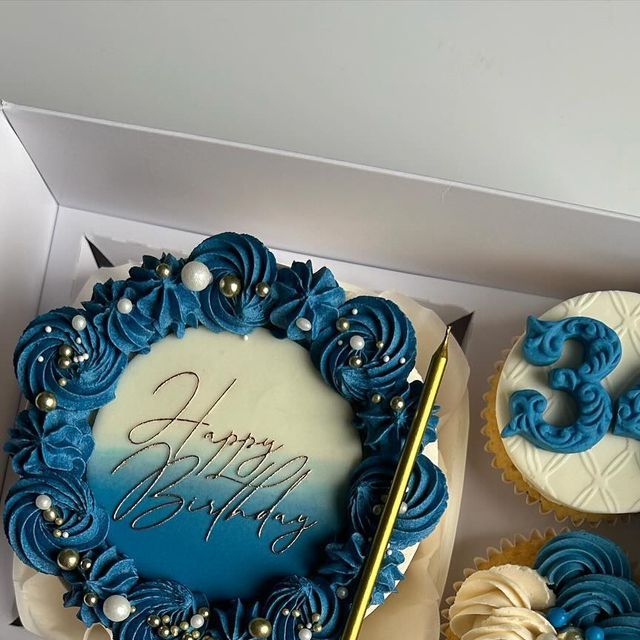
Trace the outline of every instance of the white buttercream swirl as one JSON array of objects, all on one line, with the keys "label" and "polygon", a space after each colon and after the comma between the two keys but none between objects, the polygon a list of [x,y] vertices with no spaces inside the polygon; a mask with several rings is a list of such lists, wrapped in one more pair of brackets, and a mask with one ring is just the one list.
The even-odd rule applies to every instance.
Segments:
[{"label": "white buttercream swirl", "polygon": [[461,640],[535,640],[540,635],[546,633],[555,633],[553,626],[537,611],[545,610],[555,605],[555,597],[542,576],[531,568],[515,565],[503,565],[474,573],[461,585],[449,613],[451,630]]}]

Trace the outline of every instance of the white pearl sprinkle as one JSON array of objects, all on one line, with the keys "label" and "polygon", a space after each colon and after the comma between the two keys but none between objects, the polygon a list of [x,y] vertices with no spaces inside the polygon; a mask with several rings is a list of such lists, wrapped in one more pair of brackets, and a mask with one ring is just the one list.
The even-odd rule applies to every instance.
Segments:
[{"label": "white pearl sprinkle", "polygon": [[390,549],[389,548],[386,552],[387,557],[388,556],[391,556],[393,553],[394,552]]},{"label": "white pearl sprinkle", "polygon": [[400,364],[404,364],[406,363],[406,359],[405,357],[401,357],[399,360]]},{"label": "white pearl sprinkle", "polygon": [[211,272],[205,264],[196,260],[194,260],[184,265],[181,272],[181,278],[182,282],[186,288],[192,291],[197,292],[204,290],[210,284],[213,279]]},{"label": "white pearl sprinkle", "polygon": [[79,358],[77,355],[72,357],[74,358],[72,359],[74,363],[78,363],[79,362]]},{"label": "white pearl sprinkle", "polygon": [[86,318],[78,313],[72,319],[71,323],[73,328],[77,331],[81,331],[85,329],[87,324]]},{"label": "white pearl sprinkle", "polygon": [[301,317],[297,319],[295,323],[298,328],[302,331],[306,332],[311,330],[312,326],[312,325],[311,321],[306,318],[302,317]]},{"label": "white pearl sprinkle", "polygon": [[404,515],[407,511],[408,509],[408,504],[407,506],[406,502],[402,502],[399,509],[399,513],[400,515]]},{"label": "white pearl sprinkle", "polygon": [[308,623],[305,625],[307,629],[311,629],[312,627],[312,623]]},{"label": "white pearl sprinkle", "polygon": [[131,606],[128,600],[124,596],[118,595],[111,595],[103,601],[103,611],[106,617],[113,622],[121,622],[128,618],[131,612]]},{"label": "white pearl sprinkle", "polygon": [[242,337],[244,341],[248,341],[249,339],[249,335],[247,334],[243,335]]},{"label": "white pearl sprinkle", "polygon": [[340,586],[336,590],[336,596],[340,599],[346,599],[348,596],[348,589],[345,587]]},{"label": "white pearl sprinkle", "polygon": [[44,494],[39,494],[35,500],[35,504],[37,508],[44,511],[49,509],[52,504],[52,500],[48,495]]},{"label": "white pearl sprinkle", "polygon": [[389,362],[390,357],[388,355],[384,355],[382,359],[384,363]]},{"label": "white pearl sprinkle", "polygon": [[85,361],[89,359],[89,357],[90,357],[88,352],[87,352],[83,354],[83,358]]},{"label": "white pearl sprinkle", "polygon": [[350,339],[350,344],[351,348],[355,350],[359,350],[363,349],[365,345],[365,341],[363,337],[359,335],[353,335]]},{"label": "white pearl sprinkle", "polygon": [[76,343],[78,344],[82,344],[82,339],[80,337],[76,337]]},{"label": "white pearl sprinkle", "polygon": [[351,311],[351,314],[355,316],[356,315],[358,314],[358,310],[357,308],[353,308]]},{"label": "white pearl sprinkle", "polygon": [[303,628],[298,632],[298,636],[299,640],[311,640],[312,638],[312,632],[311,630],[307,628]]},{"label": "white pearl sprinkle", "polygon": [[69,537],[69,532],[67,531],[63,531],[62,533],[62,537],[65,538],[65,539]]},{"label": "white pearl sprinkle", "polygon": [[340,340],[337,341],[338,346],[343,346],[344,342],[341,338]]},{"label": "white pearl sprinkle", "polygon": [[205,621],[204,617],[200,614],[194,614],[190,619],[190,623],[191,627],[198,629],[205,625]]},{"label": "white pearl sprinkle", "polygon": [[44,358],[41,354],[39,357],[38,355],[37,361],[40,363],[44,362]]},{"label": "white pearl sprinkle", "polygon": [[133,303],[128,298],[124,297],[117,301],[117,309],[120,313],[125,314],[130,314],[133,308]]},{"label": "white pearl sprinkle", "polygon": [[52,331],[52,327],[50,326],[45,326],[44,331],[47,333],[51,333]]}]

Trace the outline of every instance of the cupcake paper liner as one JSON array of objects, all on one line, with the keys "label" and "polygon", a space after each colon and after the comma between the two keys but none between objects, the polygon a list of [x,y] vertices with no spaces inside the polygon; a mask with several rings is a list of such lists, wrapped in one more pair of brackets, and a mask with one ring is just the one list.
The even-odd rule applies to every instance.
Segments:
[{"label": "cupcake paper liner", "polygon": [[[543,533],[535,529],[527,536],[519,534],[512,539],[504,538],[500,540],[498,547],[487,547],[485,557],[475,557],[474,562],[474,567],[465,569],[463,575],[465,579],[477,571],[506,564],[511,564],[532,567],[539,551],[543,545],[560,533],[569,530],[565,528],[559,532],[549,528]],[[449,628],[449,607],[453,604],[455,597],[464,580],[460,580],[453,584],[454,595],[446,599],[447,608],[442,610],[443,623],[441,629],[442,636],[449,640],[460,640]]]},{"label": "cupcake paper liner", "polygon": [[503,360],[496,363],[494,374],[489,377],[489,390],[483,397],[485,406],[482,412],[483,425],[481,431],[487,439],[484,449],[493,456],[492,466],[502,472],[502,479],[505,483],[512,484],[516,494],[525,495],[528,504],[537,504],[541,515],[553,513],[557,522],[562,523],[569,520],[578,527],[585,522],[596,528],[601,522],[616,523],[621,519],[629,517],[616,514],[602,514],[583,512],[562,504],[553,501],[546,497],[530,484],[513,463],[506,450],[502,441],[496,415],[496,404],[497,390],[503,366],[510,349],[503,353]]}]

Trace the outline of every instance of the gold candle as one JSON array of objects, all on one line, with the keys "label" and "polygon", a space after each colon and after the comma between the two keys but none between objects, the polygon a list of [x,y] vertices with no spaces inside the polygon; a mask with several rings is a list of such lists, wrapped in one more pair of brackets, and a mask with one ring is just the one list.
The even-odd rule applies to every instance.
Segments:
[{"label": "gold candle", "polygon": [[415,462],[421,451],[423,436],[434,406],[447,364],[450,327],[448,327],[442,343],[433,355],[425,381],[424,386],[406,443],[396,470],[384,509],[369,551],[341,640],[356,640],[371,600],[372,592],[390,540],[395,522],[398,515]]}]

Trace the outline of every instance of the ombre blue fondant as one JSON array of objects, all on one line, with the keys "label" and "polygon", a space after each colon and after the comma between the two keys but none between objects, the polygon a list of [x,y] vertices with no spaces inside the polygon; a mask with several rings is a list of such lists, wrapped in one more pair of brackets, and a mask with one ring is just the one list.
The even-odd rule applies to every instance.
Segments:
[{"label": "ombre blue fondant", "polygon": [[[224,640],[249,640],[248,623],[257,615],[269,619],[275,640],[298,640],[298,623],[319,622],[313,638],[336,638],[346,617],[353,588],[366,554],[366,540],[375,526],[374,508],[388,489],[422,385],[406,381],[416,362],[416,339],[410,321],[393,302],[364,295],[345,302],[344,293],[327,268],[314,273],[310,263],[277,269],[274,255],[257,239],[245,234],[225,233],[209,238],[195,248],[188,260],[201,262],[211,271],[212,281],[203,291],[192,292],[180,278],[184,262],[165,253],[159,258],[145,257],[141,266],[132,268],[129,279],[97,285],[83,311],[66,307],[39,316],[27,328],[18,342],[14,359],[17,378],[29,402],[44,390],[54,395],[58,405],[46,415],[33,408],[20,415],[7,446],[17,471],[23,476],[10,491],[4,508],[4,527],[10,543],[21,561],[42,572],[61,575],[69,586],[64,604],[79,607],[78,615],[87,625],[97,621],[110,627],[116,640],[157,640],[157,630],[148,624],[149,616],[168,616],[171,625],[190,619],[201,607],[210,607],[210,615],[200,633]],[[115,398],[117,381],[130,359],[167,334],[182,335],[185,329],[201,323],[211,330],[247,334],[257,327],[269,328],[276,336],[294,339],[310,350],[311,359],[327,383],[351,403],[362,438],[364,459],[352,479],[345,529],[327,541],[318,536],[318,565],[301,567],[302,575],[283,575],[250,597],[212,601],[177,581],[146,575],[134,557],[126,557],[112,540],[118,534],[103,506],[109,487],[97,498],[88,487],[84,463],[91,452],[86,416]],[[402,577],[398,567],[404,560],[403,550],[430,533],[446,507],[447,492],[444,476],[427,458],[421,457],[411,480],[404,513],[400,517],[374,595],[374,603],[380,603]],[[106,597],[124,594],[135,609],[123,622],[110,622],[101,606]],[[73,549],[92,562],[90,569],[62,571],[55,560],[61,549]],[[218,541],[230,554],[240,575],[253,569],[244,565],[241,541]],[[172,536],[186,535],[183,528],[170,534],[153,558],[160,567],[172,551]],[[226,298],[219,285],[224,276],[237,276],[242,287],[239,294]],[[37,497],[48,496],[62,524],[50,522],[36,504]],[[229,571],[229,567],[206,566],[197,555],[189,571]],[[60,348],[69,345],[77,357],[69,367],[60,364]],[[82,596],[91,590],[100,602],[93,608],[85,604]],[[404,409],[392,411],[388,402],[395,396],[403,397]],[[87,325],[77,330],[71,320],[81,314]],[[350,343],[353,337],[362,337],[365,345],[356,351]],[[424,444],[436,439],[434,418]],[[312,324],[306,332],[295,322],[303,317]],[[337,328],[337,318],[348,319],[349,329]],[[300,619],[284,614],[286,609],[299,609]],[[121,308],[118,303],[125,298],[132,303]],[[351,356],[358,356],[361,366],[354,366]]]},{"label": "ombre blue fondant", "polygon": [[10,432],[10,438],[3,448],[11,456],[14,470],[21,475],[46,474],[48,469],[71,472],[75,476],[82,475],[94,445],[90,427],[84,414],[76,412],[57,411],[52,413],[44,413],[33,407],[19,413],[14,426]]},{"label": "ombre blue fondant", "polygon": [[566,340],[573,340],[582,344],[584,351],[581,363],[577,368],[553,368],[549,374],[549,385],[551,389],[568,393],[576,401],[577,417],[574,423],[566,426],[558,426],[547,423],[543,416],[547,406],[547,400],[540,392],[529,389],[515,392],[510,399],[511,419],[502,432],[503,437],[520,435],[541,449],[562,453],[577,453],[591,449],[609,430],[613,416],[612,400],[600,382],[616,367],[621,357],[621,343],[616,333],[601,321],[586,317],[571,317],[556,321],[545,321],[529,316],[522,352],[527,362],[537,366],[550,366],[560,358]]},{"label": "ombre blue fondant", "polygon": [[[293,262],[291,268],[279,270],[272,288],[275,304],[270,316],[270,322],[288,338],[296,341],[315,340],[322,329],[334,325],[338,317],[338,310],[345,298],[344,290],[339,286],[330,270],[325,267],[314,273],[310,259],[307,263]],[[296,321],[303,318],[311,322],[311,331],[304,331],[297,326]]]}]

